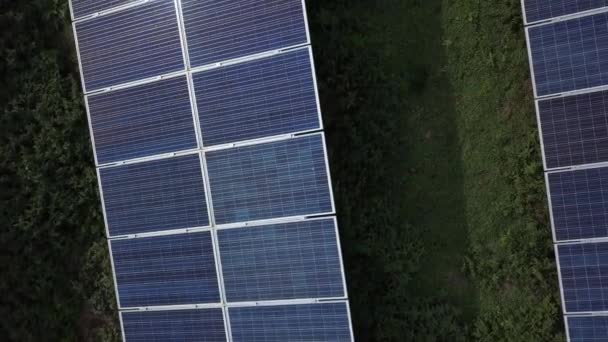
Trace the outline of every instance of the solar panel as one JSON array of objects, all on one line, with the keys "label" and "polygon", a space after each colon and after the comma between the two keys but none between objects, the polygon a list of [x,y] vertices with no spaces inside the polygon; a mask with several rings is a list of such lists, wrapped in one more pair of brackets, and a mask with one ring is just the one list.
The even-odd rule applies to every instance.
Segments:
[{"label": "solar panel", "polygon": [[131,82],[172,72],[185,70],[182,53],[182,48],[174,0],[148,1],[144,4],[84,21],[75,23],[79,53],[84,83],[85,91],[89,92],[124,83]]},{"label": "solar panel", "polygon": [[591,342],[608,341],[608,316],[585,316],[581,317],[567,317],[567,323],[569,339],[570,342]]},{"label": "solar panel", "polygon": [[558,256],[564,299],[565,313],[574,313],[598,311],[608,311],[608,242],[602,242],[600,243],[570,244],[562,245],[557,245]]},{"label": "solar panel", "polygon": [[194,74],[194,84],[202,133],[205,146],[221,144],[282,134],[298,132],[320,128],[320,123],[309,49],[302,49],[271,57]]},{"label": "solar panel", "polygon": [[306,24],[303,8],[303,2],[299,0],[243,0],[236,2],[232,0],[182,0],[182,9],[187,38],[189,56],[192,67],[205,65],[296,45],[308,43]]},{"label": "solar panel", "polygon": [[110,237],[124,235],[175,229],[208,226],[209,222],[201,165],[198,153],[184,156],[100,169],[99,174],[102,191],[108,229]]},{"label": "solar panel", "polygon": [[111,240],[111,249],[120,305],[122,308],[201,303],[220,303],[219,288],[211,232],[203,232],[142,238]]},{"label": "solar panel", "polygon": [[127,342],[140,341],[353,341],[343,268],[318,99],[303,0],[148,0],[72,0],[71,6],[85,96],[124,337]]},{"label": "solar panel", "polygon": [[235,342],[248,341],[280,342],[291,341],[353,341],[350,329],[347,304],[343,302],[338,303],[330,303],[299,305],[240,307],[230,308],[229,313],[231,325],[232,339]]},{"label": "solar panel", "polygon": [[87,100],[88,104],[97,160],[99,164],[121,161],[177,151],[197,148],[197,141],[191,107],[188,85],[186,76],[169,79],[120,90],[88,96]]},{"label": "solar panel", "polygon": [[227,341],[224,324],[222,309],[215,309],[182,310],[162,311],[147,311],[121,312],[121,319],[123,324],[125,340],[129,342],[148,342],[152,341],[157,342],[163,341],[178,342],[222,342]]},{"label": "solar panel", "polygon": [[77,19],[83,17],[114,8],[120,6],[136,2],[142,0],[76,0],[72,0],[72,9],[73,17]]},{"label": "solar panel", "polygon": [[557,17],[576,13],[608,6],[608,0],[523,0],[525,11],[526,22],[529,23],[545,20]]},{"label": "solar panel", "polygon": [[208,171],[216,224],[222,224],[303,215],[329,213],[333,212],[333,207],[325,158],[323,136],[318,134],[285,140],[215,151],[206,153]]},{"label": "solar panel", "polygon": [[529,44],[537,96],[541,96],[560,93],[594,87],[608,84],[608,12],[592,15],[528,28]]},{"label": "solar panel", "polygon": [[555,236],[557,241],[604,237],[608,237],[608,167],[559,172],[548,174],[549,191]]},{"label": "solar panel", "polygon": [[275,300],[302,298],[346,297],[341,266],[340,253],[337,241],[335,219],[312,220],[300,222],[220,230],[218,236],[226,296],[229,302]]},{"label": "solar panel", "polygon": [[546,165],[547,168],[554,168],[608,161],[608,91],[596,92],[538,101],[538,111],[540,120]]}]

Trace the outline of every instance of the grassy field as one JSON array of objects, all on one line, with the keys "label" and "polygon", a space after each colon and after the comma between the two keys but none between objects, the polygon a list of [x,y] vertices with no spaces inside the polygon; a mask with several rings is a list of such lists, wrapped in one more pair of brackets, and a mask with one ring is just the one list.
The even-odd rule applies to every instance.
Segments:
[{"label": "grassy field", "polygon": [[[355,330],[358,341],[558,341],[564,339],[539,148],[519,0],[308,0],[309,18],[329,148]],[[0,310],[7,319],[0,323],[0,334],[12,341],[118,341],[114,295],[87,131],[65,0],[0,3],[4,27],[0,39],[4,91],[0,95],[0,221],[5,227],[1,230],[0,289],[9,294],[0,299]]]}]

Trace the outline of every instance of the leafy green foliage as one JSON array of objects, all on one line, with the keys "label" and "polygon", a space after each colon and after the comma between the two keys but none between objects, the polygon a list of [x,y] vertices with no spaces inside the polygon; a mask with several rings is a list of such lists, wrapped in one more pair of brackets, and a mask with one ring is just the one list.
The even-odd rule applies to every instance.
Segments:
[{"label": "leafy green foliage", "polygon": [[[3,29],[0,43],[4,89],[1,98],[0,128],[0,243],[2,247],[0,291],[4,294],[0,300],[3,320],[0,324],[0,335],[15,341],[87,341],[97,326],[115,325],[114,297],[106,294],[113,290],[107,262],[107,251],[97,193],[96,179],[78,75],[74,69],[74,58],[67,32],[70,28],[66,15],[67,1],[33,1],[21,3],[2,4]],[[96,302],[92,309],[87,302],[89,297]],[[102,259],[93,257],[96,253],[105,255]],[[82,272],[93,268],[96,272]],[[99,292],[105,295],[96,299]],[[109,320],[105,314],[112,312]]]}]

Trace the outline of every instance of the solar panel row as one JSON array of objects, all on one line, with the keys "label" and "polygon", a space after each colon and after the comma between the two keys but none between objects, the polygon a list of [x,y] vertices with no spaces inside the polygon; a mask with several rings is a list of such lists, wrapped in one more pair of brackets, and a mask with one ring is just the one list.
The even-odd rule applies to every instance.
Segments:
[{"label": "solar panel row", "polygon": [[608,108],[606,102],[608,82],[608,0],[551,0],[547,1],[525,0],[523,5],[526,24],[533,24],[526,28],[538,119],[551,215],[563,308],[569,341],[608,341],[607,316],[591,316],[608,310],[608,212],[608,158]]},{"label": "solar panel row", "polygon": [[524,13],[525,23],[530,24],[558,17],[601,8],[608,6],[608,0],[523,0]]},{"label": "solar panel row", "polygon": [[71,7],[94,149],[124,337],[128,341],[353,341],[336,221],[333,202],[323,133],[317,133],[322,127],[303,0],[207,0],[158,0],[140,1],[118,0],[72,0]]},{"label": "solar panel row", "polygon": [[229,335],[232,341],[239,342],[249,342],[253,341],[268,342],[303,341],[352,341],[348,319],[348,307],[345,302],[329,302],[325,303],[289,305],[242,307],[230,307],[225,310],[230,318],[230,334],[227,333],[227,328],[221,308],[156,311],[122,312],[121,316],[126,340],[139,342],[160,341],[203,342],[216,342],[227,341]]}]

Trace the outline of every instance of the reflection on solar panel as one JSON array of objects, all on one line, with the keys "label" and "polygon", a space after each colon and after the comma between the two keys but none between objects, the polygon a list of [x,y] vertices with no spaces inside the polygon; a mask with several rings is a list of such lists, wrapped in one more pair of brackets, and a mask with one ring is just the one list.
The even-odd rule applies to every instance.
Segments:
[{"label": "reflection on solar panel", "polygon": [[228,301],[253,301],[286,299],[344,297],[345,293],[342,275],[339,249],[337,243],[335,219],[326,219],[235,229],[219,230],[218,234],[224,283]]},{"label": "reflection on solar panel", "polygon": [[568,334],[571,342],[583,342],[606,341],[608,334],[608,316],[585,316],[581,317],[567,317]]},{"label": "reflection on solar panel", "polygon": [[542,96],[589,88],[608,84],[608,12],[528,28],[529,43],[537,95]]},{"label": "reflection on solar panel", "polygon": [[608,341],[607,317],[581,317],[577,315],[608,311],[608,194],[608,89],[608,6],[608,0],[524,0],[523,5],[527,24],[532,23],[527,29],[528,47],[536,98],[537,118],[539,124],[555,248],[560,279],[563,312],[566,318],[569,341]]},{"label": "reflection on solar panel", "polygon": [[192,154],[184,156],[100,169],[99,173],[108,228],[110,236],[115,236],[193,227],[208,226],[209,224],[204,186],[199,155]]},{"label": "reflection on solar panel", "polygon": [[179,0],[104,0],[72,0],[71,6],[87,107],[124,339],[128,341],[353,341],[342,261],[313,64],[303,0]]},{"label": "reflection on solar panel", "polygon": [[98,12],[107,10],[116,7],[136,2],[141,0],[72,0],[71,4],[72,8],[73,18],[77,19],[83,17],[94,14]]},{"label": "reflection on solar panel", "polygon": [[214,309],[184,310],[160,311],[128,312],[121,312],[121,319],[124,329],[125,340],[129,342],[171,341],[188,342],[222,342],[227,341],[225,330],[223,312],[219,307]]},{"label": "reflection on solar panel", "polygon": [[271,306],[245,307],[230,308],[229,312],[232,331],[232,338],[233,342],[250,341],[281,342],[288,341],[352,341],[349,327],[348,308],[344,303],[324,303],[322,304]]},{"label": "reflection on solar panel", "polygon": [[282,141],[273,142],[210,152],[206,154],[208,171],[216,223],[221,224],[304,215],[331,213],[333,210],[323,147],[324,143],[321,135],[316,134]]},{"label": "reflection on solar panel", "polygon": [[554,168],[608,161],[608,102],[608,91],[601,91],[592,93],[542,100],[538,101],[538,114],[541,127],[545,158],[547,168]]},{"label": "reflection on solar panel", "polygon": [[525,11],[526,22],[531,23],[558,17],[608,6],[608,0],[523,0]]},{"label": "reflection on solar panel", "polygon": [[608,311],[608,288],[605,284],[608,279],[608,242],[603,242],[599,243],[570,244],[557,246],[565,308],[566,313],[573,313],[599,311]]},{"label": "reflection on solar panel", "polygon": [[140,307],[160,305],[172,305],[198,303],[220,303],[219,288],[212,241],[210,232],[200,232],[196,233],[118,240],[111,241],[111,246],[118,290],[119,300],[121,307]]},{"label": "reflection on solar panel", "polygon": [[194,83],[204,144],[208,146],[289,133],[293,133],[320,128],[319,115],[309,49],[303,49],[267,58],[194,74]]},{"label": "reflection on solar panel", "polygon": [[150,1],[142,5],[77,23],[75,25],[85,90],[88,92],[177,71],[183,70],[184,66],[181,43],[174,1],[161,0]]},{"label": "reflection on solar panel", "polygon": [[192,114],[188,85],[186,77],[179,77],[111,92],[88,96],[87,100],[89,108],[92,130],[98,162],[101,164],[196,148],[197,142]]},{"label": "reflection on solar panel", "polygon": [[192,67],[200,66],[301,44],[307,44],[308,40],[302,0],[268,0],[264,1],[250,0],[243,0],[236,2],[232,0],[181,0],[188,43],[188,50]]},{"label": "reflection on solar panel", "polygon": [[590,169],[550,173],[548,177],[550,199],[555,233],[557,241],[604,237],[608,236],[608,168],[594,168]]}]

